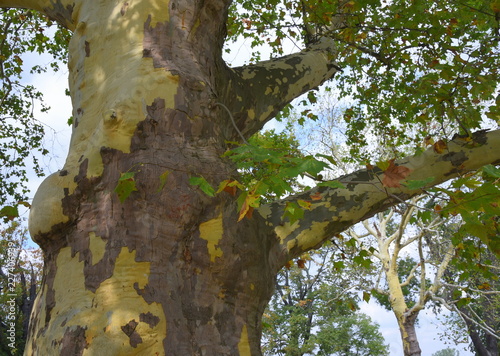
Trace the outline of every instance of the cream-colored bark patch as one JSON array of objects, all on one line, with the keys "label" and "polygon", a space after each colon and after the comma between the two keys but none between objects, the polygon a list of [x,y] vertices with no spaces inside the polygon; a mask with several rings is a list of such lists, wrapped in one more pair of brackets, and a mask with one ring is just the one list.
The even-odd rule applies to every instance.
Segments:
[{"label": "cream-colored bark patch", "polygon": [[173,108],[178,85],[178,77],[163,68],[154,68],[153,59],[143,57],[144,25],[151,15],[150,27],[155,27],[158,23],[167,21],[169,17],[168,8],[162,0],[128,0],[124,9],[124,2],[114,1],[100,2],[98,7],[91,1],[80,2],[81,7],[75,14],[78,24],[69,45],[69,81],[72,98],[74,124],[69,153],[64,168],[68,173],[65,177],[51,176],[47,178],[39,189],[33,202],[30,217],[30,231],[32,235],[49,232],[54,225],[68,221],[68,217],[63,214],[61,200],[64,196],[64,187],[70,196],[75,188],[74,178],[79,172],[81,163],[88,159],[87,178],[101,176],[103,169],[101,147],[107,147],[119,150],[126,153],[130,152],[131,140],[139,122],[148,118],[147,106],[152,104],[156,99],[164,99],[166,108]]},{"label": "cream-colored bark patch", "polygon": [[[100,176],[103,168],[100,152],[101,147],[108,147],[129,153],[131,140],[139,122],[147,118],[146,106],[151,105],[156,98],[164,99],[166,107],[173,107],[178,84],[178,78],[163,68],[154,68],[152,58],[143,58],[144,24],[151,15],[150,27],[155,27],[158,23],[167,21],[169,17],[168,9],[161,0],[132,0],[127,2],[126,12],[122,2],[109,2],[98,7],[87,2],[82,5],[82,13],[88,14],[94,20],[88,22],[80,21],[78,28],[70,44],[70,50],[73,55],[69,63],[73,106],[76,123],[71,142],[70,151],[66,164],[67,168],[78,164],[84,157],[89,159],[88,177]],[[88,48],[88,53],[83,52],[82,48]]]},{"label": "cream-colored bark patch", "polygon": [[289,222],[284,222],[283,225],[276,226],[275,228],[275,232],[280,239],[280,242],[283,243],[293,231],[300,227],[298,222],[293,223],[291,226]]},{"label": "cream-colored bark patch", "polygon": [[248,332],[247,327],[248,326],[244,325],[241,333],[240,340],[238,344],[238,348],[239,354],[241,356],[251,356],[251,351],[248,336]]},{"label": "cream-colored bark patch", "polygon": [[65,190],[69,193],[75,189],[76,185],[73,177],[70,173],[62,177],[58,171],[47,177],[42,183],[35,194],[30,211],[29,222],[29,229],[31,236],[35,236],[36,234],[49,232],[54,225],[67,222],[70,219],[63,213],[62,200],[65,196]]},{"label": "cream-colored bark patch", "polygon": [[97,236],[94,232],[90,232],[89,235],[89,248],[91,252],[92,256],[92,264],[94,265],[102,259],[105,253],[106,241],[101,238],[102,237]]},{"label": "cream-colored bark patch", "polygon": [[[150,271],[150,262],[135,262],[135,251],[130,252],[124,246],[116,260],[113,276],[102,283],[95,293],[86,289],[83,267],[85,262],[79,260],[79,255],[71,257],[71,247],[61,249],[57,259],[57,270],[54,282],[55,304],[51,312],[51,320],[45,335],[61,339],[67,328],[86,327],[85,335],[88,346],[84,351],[83,355],[117,355],[160,354],[164,353],[162,341],[166,334],[166,323],[161,305],[157,303],[148,304],[135,290],[134,283],[139,288],[143,288],[147,284]],[[40,354],[60,354],[51,337],[46,338],[40,337],[35,341]],[[135,331],[142,340],[136,347],[131,347],[129,338],[121,328],[133,320],[138,323]],[[149,313],[158,317],[158,324],[151,326],[147,323],[140,321],[140,315]]]},{"label": "cream-colored bark patch", "polygon": [[329,224],[328,220],[327,222],[312,222],[311,227],[308,229],[302,231],[297,237],[298,243],[302,250],[306,250],[311,248],[315,246],[322,241],[322,237],[324,236],[324,228]]},{"label": "cream-colored bark patch", "polygon": [[217,247],[218,243],[223,235],[223,226],[222,213],[217,218],[207,221],[201,224],[199,228],[201,238],[207,241],[207,246],[210,257],[211,262],[214,262],[217,257],[222,257],[223,253],[221,249]]}]

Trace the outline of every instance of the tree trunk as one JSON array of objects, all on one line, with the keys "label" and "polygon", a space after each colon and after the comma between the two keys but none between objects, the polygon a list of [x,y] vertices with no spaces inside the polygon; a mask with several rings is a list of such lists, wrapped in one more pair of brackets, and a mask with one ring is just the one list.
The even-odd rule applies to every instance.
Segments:
[{"label": "tree trunk", "polygon": [[[420,192],[404,188],[381,188],[380,172],[359,171],[341,179],[348,189],[319,187],[287,200],[311,200],[311,208],[300,222],[283,221],[284,200],[258,208],[252,217],[237,223],[236,198],[224,192],[212,198],[188,182],[193,177],[204,177],[214,188],[223,180],[237,177],[233,165],[222,157],[230,142],[254,134],[292,99],[332,78],[338,67],[332,61],[336,52],[332,41],[324,39],[295,54],[241,68],[228,69],[221,57],[229,0],[0,0],[0,7],[25,7],[40,11],[74,32],[69,47],[69,83],[73,107],[73,132],[65,167],[44,180],[35,196],[30,214],[30,234],[43,249],[45,262],[43,282],[33,310],[26,355],[260,355],[261,316],[272,293],[276,273],[287,261],[320,244],[353,224]],[[473,136],[475,143],[451,142],[444,156],[430,150],[419,156],[401,162],[412,172],[407,179],[422,180],[432,175],[434,185],[500,159],[500,132],[484,133]],[[130,196],[115,193],[120,177]]]},{"label": "tree trunk", "polygon": [[[98,2],[81,1],[69,9],[75,32],[70,44],[70,88],[74,110],[74,128],[69,155],[64,169],[48,177],[37,192],[31,212],[30,231],[45,253],[44,279],[33,317],[26,353],[40,355],[81,355],[85,354],[128,355],[260,355],[261,315],[272,293],[273,277],[278,267],[272,260],[273,236],[260,232],[261,219],[235,224],[237,211],[233,197],[223,195],[211,198],[189,183],[190,177],[203,176],[214,185],[235,174],[234,167],[221,157],[227,148],[225,142],[232,139],[232,128],[215,103],[225,99],[218,95],[223,63],[220,58],[227,5],[223,1],[197,2],[176,1]],[[114,190],[123,172],[134,172],[135,191],[121,203]],[[160,176],[165,173],[166,183],[161,187]]]},{"label": "tree trunk", "polygon": [[397,260],[399,244],[395,245],[392,257],[389,249],[390,245],[386,240],[383,244],[379,241],[379,249],[382,263],[387,281],[389,294],[389,301],[392,310],[397,320],[401,337],[404,354],[406,356],[420,356],[421,352],[415,328],[415,322],[418,316],[419,311],[423,308],[423,305],[416,304],[411,310],[406,303],[398,272]]},{"label": "tree trunk", "polygon": [[418,313],[413,313],[409,315],[405,315],[401,318],[398,318],[398,323],[403,343],[403,350],[405,356],[421,356],[421,351],[416,333],[415,324],[416,318],[417,320]]}]

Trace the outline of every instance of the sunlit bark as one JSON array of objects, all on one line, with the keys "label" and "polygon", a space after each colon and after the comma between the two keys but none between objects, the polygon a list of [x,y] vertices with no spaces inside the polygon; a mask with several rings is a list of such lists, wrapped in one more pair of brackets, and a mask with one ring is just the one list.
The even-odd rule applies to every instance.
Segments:
[{"label": "sunlit bark", "polygon": [[[279,110],[298,95],[323,83],[337,72],[334,43],[325,39],[297,54],[247,67],[229,69],[221,58],[229,0],[54,1],[0,0],[0,7],[18,6],[41,11],[74,32],[69,47],[69,79],[74,121],[69,154],[62,170],[49,176],[39,188],[32,205],[29,228],[33,238],[45,251],[44,281],[32,317],[26,355],[260,355],[261,316],[272,293],[276,273],[287,260],[319,245],[330,236],[418,192],[398,188],[384,189],[374,174],[363,170],[340,179],[348,189],[319,188],[288,199],[313,199],[311,211],[293,225],[282,221],[284,201],[262,207],[253,217],[237,223],[236,198],[224,193],[211,198],[189,183],[191,177],[202,176],[214,186],[237,175],[234,165],[223,157],[228,142],[253,134]],[[420,180],[432,175],[436,184],[486,163],[500,161],[500,133],[476,134],[474,147],[461,145],[459,140],[449,145],[449,151],[441,155],[431,152],[399,162],[412,171],[408,179]],[[122,204],[114,190],[122,172],[134,173],[135,190]],[[233,116],[238,130],[230,121]]]}]

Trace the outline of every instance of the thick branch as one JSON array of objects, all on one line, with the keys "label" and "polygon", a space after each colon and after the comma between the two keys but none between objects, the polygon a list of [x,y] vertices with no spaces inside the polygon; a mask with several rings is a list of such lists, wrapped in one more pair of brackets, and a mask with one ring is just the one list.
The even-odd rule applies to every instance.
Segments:
[{"label": "thick branch", "polygon": [[0,8],[23,8],[38,11],[48,16],[49,18],[70,29],[74,28],[73,16],[76,0],[0,0]]},{"label": "thick branch", "polygon": [[[415,190],[410,190],[403,185],[398,188],[387,188],[382,186],[383,172],[376,169],[371,171],[361,170],[338,179],[345,185],[347,189],[321,187],[317,187],[305,192],[259,208],[258,213],[266,219],[268,226],[272,228],[281,242],[284,262],[291,258],[299,255],[305,251],[319,246],[326,240],[358,222],[367,219],[375,214],[401,202],[401,199],[406,199],[422,193],[421,189]],[[447,151],[440,154],[435,152],[432,148],[417,156],[410,157],[396,162],[397,166],[404,166],[411,170],[407,179],[420,181],[433,176],[433,180],[428,186],[434,186],[456,177],[469,171],[476,170],[487,164],[500,164],[500,130],[490,132],[478,132],[474,134],[472,142],[467,142],[459,138],[449,142]],[[311,202],[311,209],[306,211],[303,218],[291,225],[288,221],[282,221],[285,206],[288,201],[295,201],[300,199]]]},{"label": "thick branch", "polygon": [[334,60],[336,54],[332,40],[323,39],[319,42],[298,53],[267,61],[256,64],[230,69],[228,80],[230,84],[223,95],[224,104],[232,111],[237,124],[247,138],[262,128],[265,123],[271,119],[284,107],[294,99],[306,92],[317,87],[327,80],[332,78],[339,69]]}]

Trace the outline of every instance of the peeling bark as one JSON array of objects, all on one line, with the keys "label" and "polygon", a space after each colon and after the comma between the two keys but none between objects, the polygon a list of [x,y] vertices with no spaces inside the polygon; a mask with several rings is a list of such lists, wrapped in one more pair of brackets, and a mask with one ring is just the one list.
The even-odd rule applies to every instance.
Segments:
[{"label": "peeling bark", "polygon": [[[396,188],[387,188],[382,186],[383,173],[376,167],[373,171],[361,170],[339,178],[347,189],[318,187],[283,200],[262,207],[257,210],[260,215],[266,219],[280,239],[283,259],[283,264],[306,251],[321,245],[326,239],[339,233],[358,222],[366,219],[392,206],[421,193],[420,190],[409,190],[403,186]],[[410,170],[407,180],[423,180],[429,177],[435,178],[428,186],[434,186],[464,173],[478,169],[487,164],[498,164],[500,160],[500,130],[488,132],[479,132],[473,135],[473,142],[469,143],[459,138],[448,142],[448,152],[441,154],[437,153],[431,148],[419,155],[397,161],[396,165],[405,167]],[[282,221],[285,206],[287,201],[297,199],[311,201],[311,209],[304,212],[304,218],[291,225],[286,221]],[[311,196],[315,197],[314,201]]]},{"label": "peeling bark", "polygon": [[421,356],[421,351],[416,333],[415,324],[418,313],[414,313],[409,315],[405,315],[401,318],[398,318],[398,323],[400,327],[401,336],[403,341],[403,351],[405,356]]},{"label": "peeling bark", "polygon": [[[229,108],[241,130],[247,137],[262,127],[280,109],[297,96],[331,78],[338,69],[334,63],[335,49],[332,42],[324,40],[297,54],[251,66],[228,69],[221,56],[229,0],[158,0],[124,1],[0,0],[0,7],[13,6],[31,8],[43,12],[74,31],[70,44],[69,76],[74,122],[70,150],[64,168],[48,177],[40,187],[33,202],[30,217],[30,231],[35,241],[44,249],[45,262],[43,283],[33,309],[26,355],[88,354],[125,355],[260,355],[261,316],[272,294],[276,273],[287,260],[321,244],[332,235],[418,192],[401,188],[381,189],[376,172],[361,171],[342,178],[347,190],[319,188],[288,199],[309,199],[311,194],[322,195],[302,220],[292,225],[281,220],[285,200],[260,208],[253,218],[237,222],[236,198],[224,193],[211,198],[188,183],[191,176],[202,176],[214,186],[238,174],[231,162],[222,157],[228,142],[239,138],[221,104]],[[476,147],[455,141],[444,156],[430,152],[397,163],[411,170],[410,179],[419,180],[433,175],[435,184],[482,165],[500,161],[500,134],[496,132],[475,136]],[[135,172],[136,189],[122,204],[114,191],[121,173]],[[162,188],[159,177],[167,172],[167,180]]]}]

